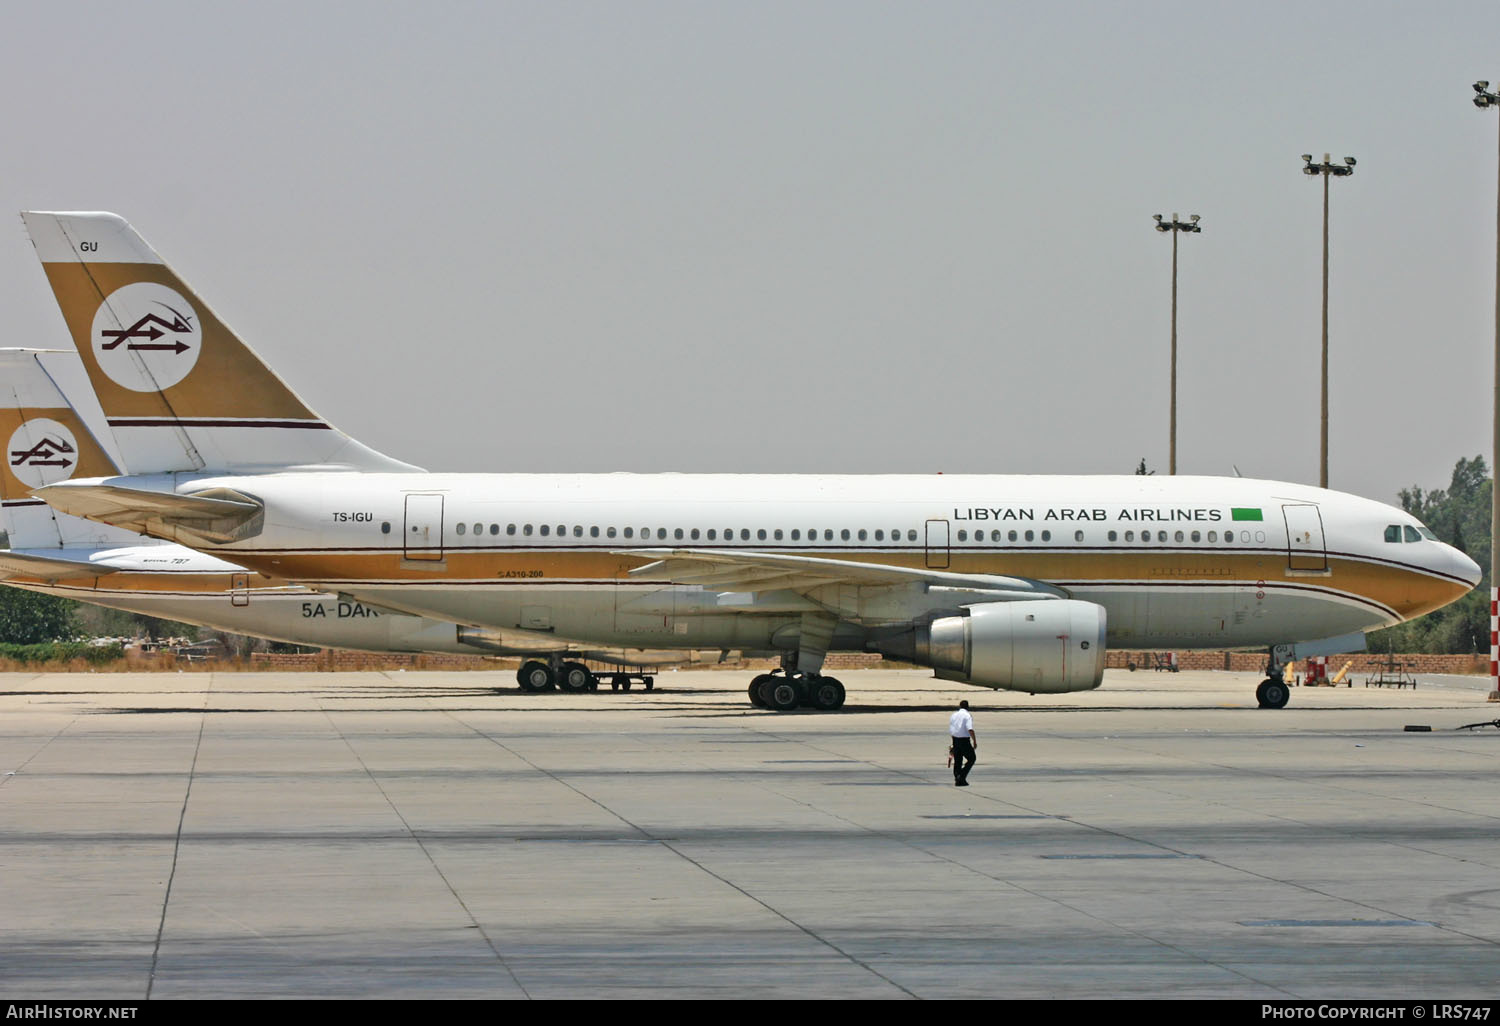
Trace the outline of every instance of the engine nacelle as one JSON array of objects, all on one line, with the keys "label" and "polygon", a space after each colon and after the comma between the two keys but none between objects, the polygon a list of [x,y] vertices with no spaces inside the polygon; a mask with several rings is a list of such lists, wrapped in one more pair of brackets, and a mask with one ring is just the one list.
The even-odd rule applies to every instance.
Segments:
[{"label": "engine nacelle", "polygon": [[1077,600],[1040,600],[986,603],[967,607],[967,615],[943,617],[915,630],[914,651],[907,658],[933,668],[937,677],[989,687],[1037,693],[1061,693],[1097,688],[1102,681],[1106,648],[1106,611],[1101,605]]}]

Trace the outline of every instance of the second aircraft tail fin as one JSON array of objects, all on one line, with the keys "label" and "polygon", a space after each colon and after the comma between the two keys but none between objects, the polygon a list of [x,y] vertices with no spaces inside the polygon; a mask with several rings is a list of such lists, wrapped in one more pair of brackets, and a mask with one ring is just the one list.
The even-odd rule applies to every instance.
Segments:
[{"label": "second aircraft tail fin", "polygon": [[55,512],[42,500],[31,495],[32,490],[73,478],[106,477],[119,473],[116,466],[38,360],[44,351],[0,348],[0,438],[5,438],[4,467],[0,471],[0,504],[13,550],[92,547],[141,543],[140,537],[128,531]]},{"label": "second aircraft tail fin", "polygon": [[123,218],[104,212],[23,212],[22,217],[122,455],[132,474],[203,470],[252,472],[291,468],[409,471],[418,469],[363,446],[318,416],[210,309]]}]

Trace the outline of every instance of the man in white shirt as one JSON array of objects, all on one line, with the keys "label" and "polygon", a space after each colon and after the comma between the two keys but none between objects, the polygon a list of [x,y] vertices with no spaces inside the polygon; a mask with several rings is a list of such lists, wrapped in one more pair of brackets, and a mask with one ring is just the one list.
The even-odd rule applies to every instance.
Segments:
[{"label": "man in white shirt", "polygon": [[953,757],[953,766],[955,786],[968,786],[967,776],[976,759],[977,739],[967,701],[963,700],[950,718],[949,730]]}]

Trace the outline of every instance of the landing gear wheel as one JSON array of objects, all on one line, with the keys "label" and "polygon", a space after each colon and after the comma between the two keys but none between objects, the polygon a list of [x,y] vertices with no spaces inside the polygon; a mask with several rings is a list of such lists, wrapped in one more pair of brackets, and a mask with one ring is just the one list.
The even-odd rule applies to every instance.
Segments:
[{"label": "landing gear wheel", "polygon": [[795,682],[785,678],[774,678],[764,686],[762,693],[771,708],[779,712],[789,711],[799,707],[801,700],[801,695]]},{"label": "landing gear wheel", "polygon": [[845,689],[841,682],[831,677],[824,677],[813,681],[811,688],[811,704],[819,710],[830,711],[840,708],[844,703],[846,695]]},{"label": "landing gear wheel", "polygon": [[520,669],[517,675],[518,681],[523,690],[534,692],[550,690],[556,684],[551,668],[545,663],[537,661],[528,661]]},{"label": "landing gear wheel", "polygon": [[753,678],[748,687],[748,696],[753,707],[760,708],[769,708],[768,703],[761,690],[763,685],[768,681],[774,679],[768,674],[761,674]]},{"label": "landing gear wheel", "polygon": [[654,677],[650,676],[645,676],[643,680],[644,687],[647,692],[654,690]]},{"label": "landing gear wheel", "polygon": [[578,693],[590,690],[590,685],[596,681],[590,670],[582,664],[574,662],[569,662],[562,665],[558,680],[558,684],[566,691]]},{"label": "landing gear wheel", "polygon": [[1268,678],[1259,685],[1256,692],[1257,700],[1260,708],[1280,709],[1285,707],[1289,700],[1289,689],[1284,682]]}]

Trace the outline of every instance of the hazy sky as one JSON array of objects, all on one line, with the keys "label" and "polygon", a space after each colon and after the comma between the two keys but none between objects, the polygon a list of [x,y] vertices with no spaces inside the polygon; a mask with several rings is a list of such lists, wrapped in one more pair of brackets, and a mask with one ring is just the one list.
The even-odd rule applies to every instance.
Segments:
[{"label": "hazy sky", "polygon": [[[1490,452],[1498,115],[1472,107],[1471,81],[1500,78],[1500,22],[1493,3],[1192,3],[548,2],[6,4],[0,43],[0,209],[109,209],[124,215],[319,412],[371,446],[435,470],[1129,473],[1141,458],[1166,471],[1170,238],[1152,231],[1152,213],[1202,214],[1203,234],[1181,239],[1179,471],[1317,481],[1321,181],[1300,174],[1302,152],[1358,157],[1356,174],[1333,183],[1331,486],[1388,500],[1402,485],[1445,486],[1456,458]],[[0,288],[14,345],[71,345],[18,217],[0,216]]]}]

